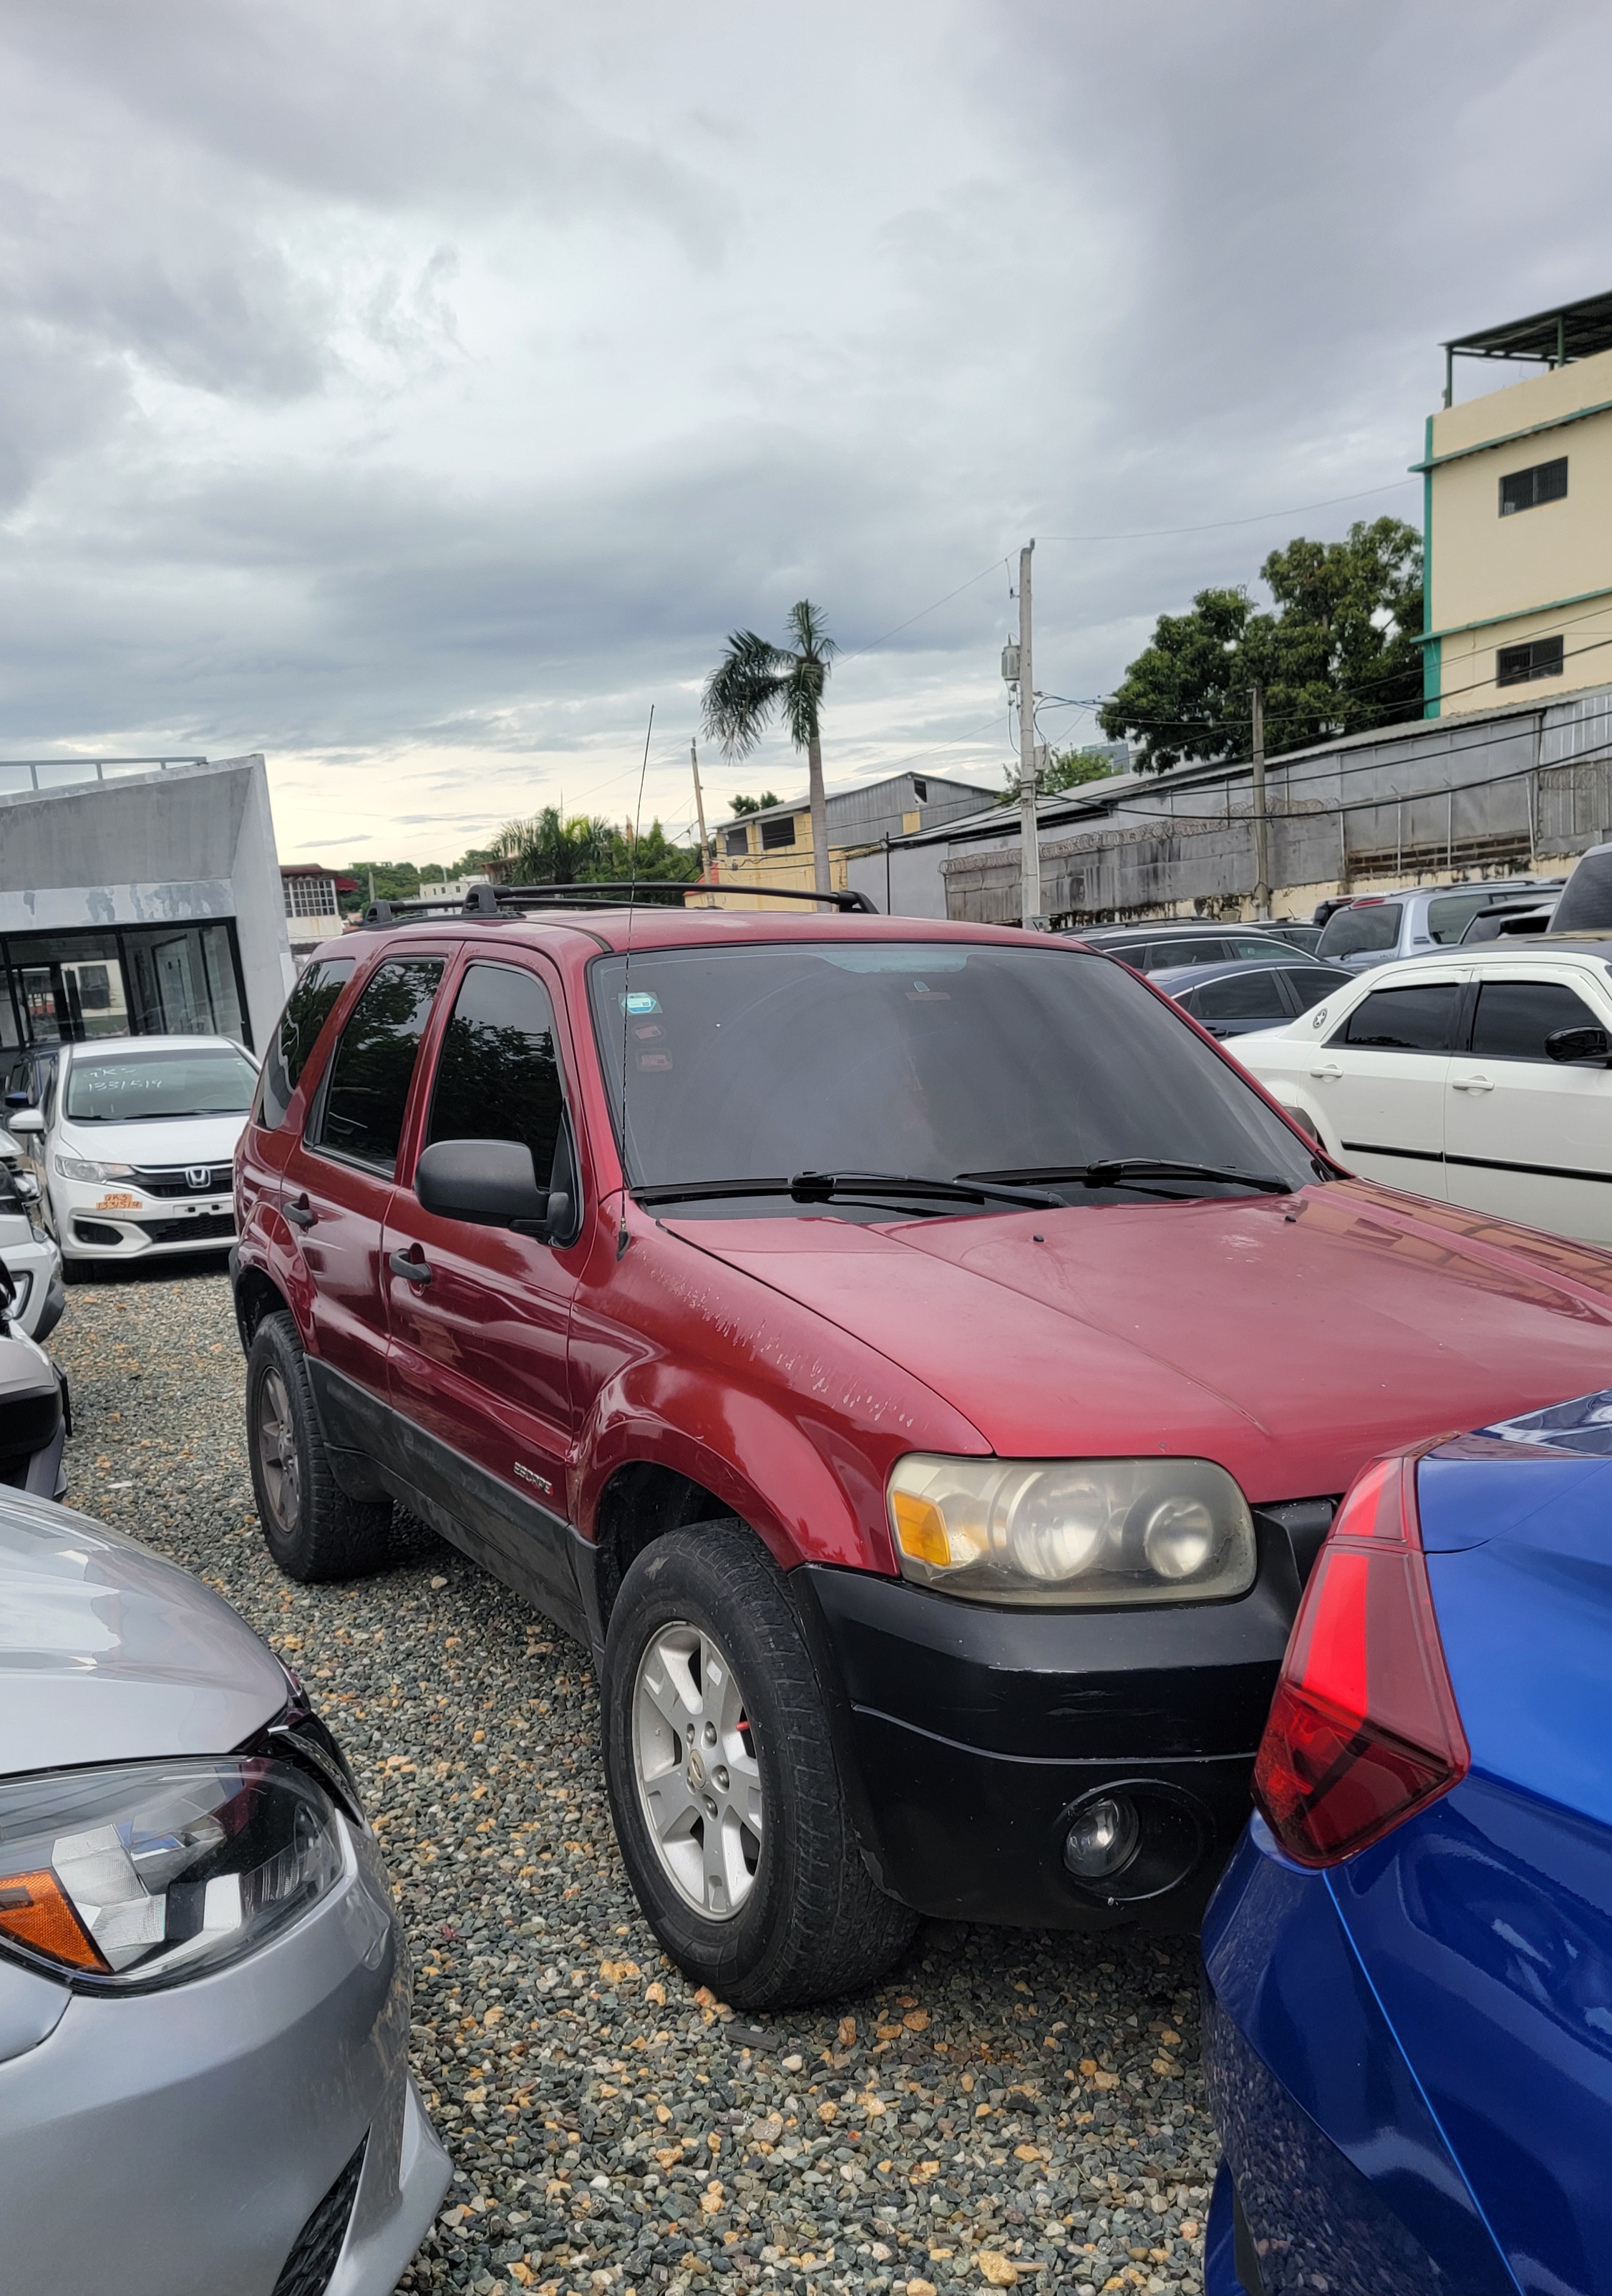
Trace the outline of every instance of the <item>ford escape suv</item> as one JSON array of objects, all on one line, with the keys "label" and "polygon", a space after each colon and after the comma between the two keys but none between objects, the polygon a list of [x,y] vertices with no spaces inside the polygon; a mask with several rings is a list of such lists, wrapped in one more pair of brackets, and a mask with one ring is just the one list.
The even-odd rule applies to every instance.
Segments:
[{"label": "ford escape suv", "polygon": [[606,1776],[623,1860],[648,1917],[674,1960],[737,2005],[773,2005],[851,1988],[890,1963],[921,1913],[1032,1926],[1191,1925],[1247,1814],[1250,1767],[1303,1582],[1340,1493],[1378,1451],[1612,1381],[1612,1257],[1350,1177],[1198,1029],[1128,968],[1070,939],[859,914],[735,913],[481,890],[466,910],[391,915],[318,951],[298,983],[269,1050],[237,1157],[234,1280],[258,1510],[272,1555],[297,1578],[340,1578],[383,1566],[399,1502],[591,1646],[599,1670]]}]

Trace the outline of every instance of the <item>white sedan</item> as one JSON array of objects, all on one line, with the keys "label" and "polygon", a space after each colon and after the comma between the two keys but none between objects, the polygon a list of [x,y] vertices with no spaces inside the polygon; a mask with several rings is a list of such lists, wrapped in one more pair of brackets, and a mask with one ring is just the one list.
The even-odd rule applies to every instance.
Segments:
[{"label": "white sedan", "polygon": [[1543,939],[1468,947],[1377,967],[1283,1028],[1237,1037],[1227,1048],[1342,1164],[1367,1177],[1567,1236],[1612,1246],[1612,938]]},{"label": "white sedan", "polygon": [[237,1044],[220,1037],[143,1037],[63,1044],[40,1105],[12,1113],[8,1128],[35,1165],[52,1228],[67,1264],[227,1247],[234,1239],[232,1158],[257,1086],[257,1066]]}]

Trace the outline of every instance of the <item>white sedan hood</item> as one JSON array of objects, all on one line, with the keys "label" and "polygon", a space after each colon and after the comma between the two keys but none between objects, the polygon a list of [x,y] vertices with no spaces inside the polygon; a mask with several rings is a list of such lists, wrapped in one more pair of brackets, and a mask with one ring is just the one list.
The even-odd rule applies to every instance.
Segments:
[{"label": "white sedan hood", "polygon": [[122,1162],[148,1168],[230,1163],[247,1118],[244,1111],[229,1115],[150,1119],[132,1122],[78,1122],[62,1119],[53,1144],[65,1153],[105,1163]]}]

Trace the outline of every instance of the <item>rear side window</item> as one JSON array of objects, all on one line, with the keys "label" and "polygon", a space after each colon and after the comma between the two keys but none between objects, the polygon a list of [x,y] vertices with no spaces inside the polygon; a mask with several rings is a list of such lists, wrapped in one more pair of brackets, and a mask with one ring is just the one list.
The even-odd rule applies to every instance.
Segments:
[{"label": "rear side window", "polygon": [[1205,984],[1197,990],[1192,1009],[1202,1021],[1210,1027],[1229,1022],[1263,1019],[1274,1023],[1288,1019],[1275,974],[1270,968],[1250,966],[1247,971]]},{"label": "rear side window", "polygon": [[1493,905],[1493,895],[1483,889],[1470,893],[1442,896],[1428,903],[1428,929],[1433,939],[1442,945],[1456,943],[1461,939],[1468,925],[1479,911]]},{"label": "rear side window", "polygon": [[1387,988],[1369,995],[1349,1017],[1341,1034],[1341,1042],[1364,1047],[1443,1053],[1452,1050],[1452,1035],[1460,987],[1452,982]]},{"label": "rear side window", "polygon": [[1575,869],[1558,903],[1550,928],[1554,935],[1612,929],[1612,846],[1600,846],[1587,852]]},{"label": "rear side window", "polygon": [[1301,1012],[1308,1011],[1336,988],[1352,986],[1354,977],[1345,971],[1314,965],[1288,968],[1285,973],[1286,982]]},{"label": "rear side window", "polygon": [[539,1186],[563,1185],[555,1177],[562,1138],[563,1102],[552,1003],[544,984],[531,973],[502,964],[475,964],[465,973],[441,1042],[427,1136],[428,1143],[470,1138],[524,1142],[530,1147]]},{"label": "rear side window", "polygon": [[1335,912],[1327,922],[1315,953],[1322,960],[1387,951],[1397,947],[1402,911],[1398,902],[1377,902],[1365,906],[1353,906]]},{"label": "rear side window", "polygon": [[1541,981],[1486,981],[1479,988],[1471,1046],[1473,1056],[1499,1060],[1549,1062],[1545,1038],[1557,1030],[1584,1026],[1602,1027],[1603,1021],[1574,990],[1561,983]]},{"label": "rear side window", "polygon": [[1216,937],[1189,938],[1184,936],[1148,944],[1144,960],[1131,951],[1118,952],[1138,969],[1151,972],[1173,967],[1223,962],[1232,952],[1224,939]]},{"label": "rear side window", "polygon": [[323,1102],[309,1134],[313,1144],[390,1174],[394,1168],[419,1044],[444,967],[440,958],[415,957],[384,962],[366,986],[351,1013],[333,1055]]},{"label": "rear side window", "polygon": [[317,960],[307,966],[291,994],[264,1059],[255,1121],[269,1129],[277,1128],[284,1122],[290,1102],[309,1055],[341,991],[356,969],[354,958]]}]

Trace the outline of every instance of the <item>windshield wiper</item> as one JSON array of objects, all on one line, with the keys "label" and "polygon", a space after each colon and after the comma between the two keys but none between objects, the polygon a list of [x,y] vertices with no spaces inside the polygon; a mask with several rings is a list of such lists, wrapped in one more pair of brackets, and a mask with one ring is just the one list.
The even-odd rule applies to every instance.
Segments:
[{"label": "windshield wiper", "polygon": [[1141,1157],[1100,1159],[1085,1165],[1016,1168],[960,1175],[962,1180],[1081,1185],[1090,1188],[1114,1187],[1147,1189],[1148,1183],[1197,1179],[1236,1184],[1272,1194],[1295,1193],[1294,1184],[1277,1176],[1184,1160]]},{"label": "windshield wiper", "polygon": [[797,1202],[815,1202],[846,1197],[891,1196],[983,1203],[992,1200],[1027,1209],[1059,1209],[1060,1200],[1045,1193],[1002,1183],[1014,1176],[962,1176],[956,1179],[877,1173],[821,1173],[807,1170],[788,1177],[757,1177],[720,1181],[656,1184],[631,1188],[634,1200],[642,1204],[753,1196],[785,1196]]}]

